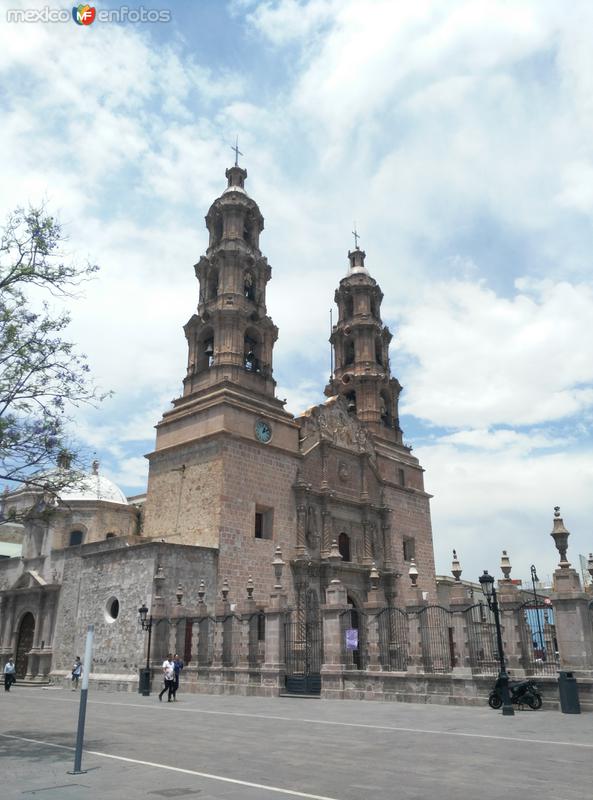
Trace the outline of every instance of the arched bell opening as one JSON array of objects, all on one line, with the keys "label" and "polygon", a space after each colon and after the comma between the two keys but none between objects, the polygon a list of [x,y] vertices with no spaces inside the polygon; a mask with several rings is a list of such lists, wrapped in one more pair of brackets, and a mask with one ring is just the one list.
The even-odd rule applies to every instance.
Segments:
[{"label": "arched bell opening", "polygon": [[256,280],[254,275],[251,270],[245,270],[243,278],[243,293],[245,298],[251,301],[256,301]]},{"label": "arched bell opening", "polygon": [[346,402],[347,404],[347,408],[348,412],[352,414],[356,414],[357,408],[356,391],[352,390],[345,395]]},{"label": "arched bell opening", "polygon": [[197,365],[196,364],[197,371],[203,371],[213,366],[214,362],[214,330],[209,326],[202,331],[198,340]]},{"label": "arched bell opening", "polygon": [[349,339],[345,341],[344,348],[344,365],[346,366],[353,365],[355,360],[355,345],[353,339]]},{"label": "arched bell opening", "polygon": [[206,291],[206,301],[212,300],[216,298],[218,293],[219,278],[218,271],[216,267],[209,272],[207,280]]},{"label": "arched bell opening", "polygon": [[261,336],[258,330],[253,328],[246,329],[244,337],[244,367],[246,371],[257,373],[261,372]]},{"label": "arched bell opening", "polygon": [[378,365],[384,366],[383,343],[381,337],[375,337],[375,360]]},{"label": "arched bell opening", "polygon": [[392,403],[388,392],[382,391],[380,397],[380,406],[381,420],[384,425],[389,428],[393,428],[393,422]]}]

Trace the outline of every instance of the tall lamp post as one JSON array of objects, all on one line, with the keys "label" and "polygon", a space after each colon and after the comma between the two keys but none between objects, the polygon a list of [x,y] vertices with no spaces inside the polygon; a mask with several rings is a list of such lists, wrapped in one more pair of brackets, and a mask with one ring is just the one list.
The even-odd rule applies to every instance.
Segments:
[{"label": "tall lamp post", "polygon": [[138,610],[140,624],[142,631],[148,631],[148,642],[146,660],[146,666],[139,671],[139,687],[138,691],[144,696],[150,696],[151,677],[150,662],[151,637],[153,622],[152,614],[148,615],[148,609],[145,602]]},{"label": "tall lamp post", "polygon": [[541,649],[542,657],[542,661],[545,662],[547,656],[545,643],[541,624],[540,611],[538,607],[538,599],[536,587],[536,583],[539,579],[537,575],[535,564],[530,566],[534,600],[534,607],[538,629],[539,639],[539,646]]},{"label": "tall lamp post", "polygon": [[482,589],[488,603],[489,607],[493,612],[495,620],[498,650],[500,665],[499,674],[497,682],[503,702],[502,709],[503,715],[514,715],[514,711],[510,697],[509,688],[509,678],[506,669],[502,637],[498,600],[493,577],[485,570],[483,574],[479,578]]}]

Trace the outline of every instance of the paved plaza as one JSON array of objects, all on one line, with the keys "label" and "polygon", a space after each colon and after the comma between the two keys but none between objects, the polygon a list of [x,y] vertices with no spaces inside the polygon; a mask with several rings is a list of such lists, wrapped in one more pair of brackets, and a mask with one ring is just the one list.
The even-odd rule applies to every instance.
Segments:
[{"label": "paved plaza", "polygon": [[593,774],[593,714],[565,715],[553,711],[519,712],[511,719],[489,709],[374,702],[338,701],[292,698],[270,699],[180,694],[178,703],[159,703],[158,698],[90,691],[83,767],[87,773],[71,776],[79,695],[61,689],[17,688],[2,694],[0,709],[0,748],[3,800],[35,798],[39,800],[181,798],[201,800],[265,800],[269,798],[308,798],[312,800],[359,800],[363,798],[486,800],[527,796],[541,800],[583,800],[590,797]]}]

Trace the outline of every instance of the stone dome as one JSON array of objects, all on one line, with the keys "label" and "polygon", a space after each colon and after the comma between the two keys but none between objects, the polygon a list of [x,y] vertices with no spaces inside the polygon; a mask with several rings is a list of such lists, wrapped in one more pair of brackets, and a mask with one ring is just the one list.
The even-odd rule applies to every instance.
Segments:
[{"label": "stone dome", "polygon": [[81,501],[102,501],[128,505],[126,497],[122,490],[112,481],[103,475],[93,472],[92,474],[84,476],[75,486],[67,487],[60,492],[60,498],[64,501],[68,502]]}]

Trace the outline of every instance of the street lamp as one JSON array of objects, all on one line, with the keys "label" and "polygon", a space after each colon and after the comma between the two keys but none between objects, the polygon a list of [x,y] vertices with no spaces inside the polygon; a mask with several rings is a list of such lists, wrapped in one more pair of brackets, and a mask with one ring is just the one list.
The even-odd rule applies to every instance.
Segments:
[{"label": "street lamp", "polygon": [[509,691],[509,679],[506,669],[499,612],[498,600],[493,577],[485,570],[483,574],[479,578],[482,589],[488,603],[489,607],[493,612],[495,620],[500,668],[497,684],[499,688],[503,703],[502,710],[503,715],[514,715],[514,710],[511,701]]},{"label": "street lamp", "polygon": [[546,648],[541,625],[540,611],[538,607],[538,599],[537,595],[536,584],[539,580],[537,574],[535,564],[530,566],[534,600],[534,610],[535,610],[539,636],[539,645],[541,649],[542,657],[542,661],[545,662],[547,657]]},{"label": "street lamp", "polygon": [[145,668],[140,668],[139,675],[139,687],[138,691],[144,696],[150,696],[151,673],[150,666],[150,659],[151,637],[153,622],[152,614],[148,615],[148,609],[145,603],[138,609],[139,620],[142,631],[148,631],[148,642]]}]

